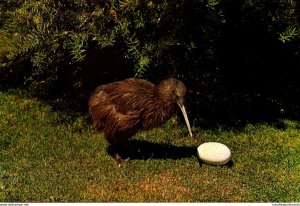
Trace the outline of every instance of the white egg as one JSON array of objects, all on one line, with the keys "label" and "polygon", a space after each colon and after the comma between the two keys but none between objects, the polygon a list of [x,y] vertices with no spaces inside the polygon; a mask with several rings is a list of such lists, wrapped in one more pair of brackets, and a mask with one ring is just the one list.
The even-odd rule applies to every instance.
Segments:
[{"label": "white egg", "polygon": [[228,163],[231,158],[231,152],[229,148],[225,145],[221,143],[215,142],[208,142],[201,144],[197,149],[199,158],[204,162],[208,164],[217,165],[222,165]]}]

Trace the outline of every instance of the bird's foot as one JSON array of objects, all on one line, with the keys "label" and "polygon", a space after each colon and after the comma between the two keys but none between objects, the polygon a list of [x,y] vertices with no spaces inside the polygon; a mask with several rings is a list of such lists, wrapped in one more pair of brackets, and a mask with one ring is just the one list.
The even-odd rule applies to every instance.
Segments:
[{"label": "bird's foot", "polygon": [[118,167],[120,168],[121,166],[121,161],[122,163],[121,159],[121,156],[117,153],[115,153],[114,156]]}]

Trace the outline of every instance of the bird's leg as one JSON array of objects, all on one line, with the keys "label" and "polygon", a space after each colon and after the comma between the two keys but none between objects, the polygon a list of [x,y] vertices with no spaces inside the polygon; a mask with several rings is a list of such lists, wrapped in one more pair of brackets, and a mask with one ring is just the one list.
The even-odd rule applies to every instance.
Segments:
[{"label": "bird's leg", "polygon": [[121,166],[121,161],[122,163],[121,158],[121,157],[118,152],[114,152],[114,157],[116,161],[118,167],[120,168]]},{"label": "bird's leg", "polygon": [[116,162],[118,167],[121,167],[121,161],[122,163],[121,158],[122,158],[120,154],[121,150],[120,148],[120,144],[116,141],[115,140],[109,143],[111,144],[113,151],[113,156]]},{"label": "bird's leg", "polygon": [[127,143],[128,136],[122,132],[115,132],[111,134],[107,133],[105,133],[105,137],[109,142],[113,150],[113,156],[116,162],[118,167],[121,167],[122,157],[123,155],[126,150],[126,148],[125,144]]},{"label": "bird's leg", "polygon": [[118,167],[122,166],[121,165],[121,157],[120,153],[121,149],[120,148],[120,144],[118,136],[116,136],[115,132],[114,134],[108,133],[110,132],[105,132],[105,137],[108,141],[109,142],[112,149],[113,156],[116,162]]},{"label": "bird's leg", "polygon": [[122,161],[121,158],[122,160],[121,154],[123,154],[122,152],[124,151],[125,141],[124,139],[119,137],[120,138],[115,138],[113,142],[113,145],[112,145],[114,152],[114,157],[116,161],[118,167],[120,168],[121,166]]}]

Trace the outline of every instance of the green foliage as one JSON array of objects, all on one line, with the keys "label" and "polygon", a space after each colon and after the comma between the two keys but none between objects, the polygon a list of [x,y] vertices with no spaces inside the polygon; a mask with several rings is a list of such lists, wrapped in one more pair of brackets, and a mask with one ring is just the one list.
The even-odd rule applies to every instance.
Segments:
[{"label": "green foliage", "polygon": [[295,37],[299,36],[300,34],[299,30],[297,31],[298,30],[294,27],[288,27],[284,32],[280,33],[279,40],[281,40],[283,43],[292,41]]},{"label": "green foliage", "polygon": [[[213,26],[209,26],[211,21],[201,25],[196,25],[197,18],[214,15],[217,20],[212,20],[215,24],[218,20],[215,13],[221,12],[216,7],[217,3],[209,2],[208,7],[205,2],[197,1],[178,1],[170,2],[166,1],[158,2],[150,1],[146,3],[142,1],[112,1],[108,2],[86,1],[51,1],[45,0],[39,1],[32,0],[21,3],[9,2],[1,9],[11,6],[10,10],[4,13],[6,17],[2,27],[6,37],[10,39],[10,45],[12,49],[8,57],[12,61],[20,57],[24,60],[30,61],[33,67],[32,72],[26,80],[38,86],[56,79],[57,72],[66,65],[84,61],[87,53],[96,45],[101,48],[113,46],[120,46],[125,55],[132,63],[136,76],[144,76],[149,67],[162,64],[162,57],[167,54],[171,61],[166,63],[173,65],[177,60],[174,54],[168,55],[170,51],[180,49],[183,53],[198,49],[202,45],[206,47],[211,35],[215,38]],[[193,16],[184,16],[191,12]],[[194,42],[196,36],[200,41]],[[186,21],[192,21],[187,26]],[[198,38],[203,33],[204,37]],[[192,8],[187,10],[187,6]]]},{"label": "green foliage", "polygon": [[[12,60],[20,56],[33,63],[33,71],[29,78],[37,83],[53,80],[57,71],[67,64],[73,64],[84,61],[88,52],[95,44],[102,48],[113,46],[120,46],[125,55],[132,63],[136,76],[145,76],[147,71],[158,69],[164,70],[168,73],[176,72],[185,73],[181,67],[185,67],[190,70],[217,59],[216,42],[220,39],[221,29],[228,19],[224,14],[226,2],[218,0],[202,1],[151,1],[147,2],[136,0],[112,1],[104,2],[81,0],[72,0],[68,1],[30,0],[21,3],[17,1],[8,1],[0,7],[3,12],[2,30],[9,39],[12,50],[8,56]],[[253,10],[250,12],[246,12],[243,18],[245,22],[252,19],[253,13],[257,13],[262,19],[262,23],[268,25],[271,33],[280,32],[280,41],[290,40],[296,35],[295,24],[295,2],[282,0],[276,3],[268,2],[267,5],[250,0],[240,4],[242,11]]]}]

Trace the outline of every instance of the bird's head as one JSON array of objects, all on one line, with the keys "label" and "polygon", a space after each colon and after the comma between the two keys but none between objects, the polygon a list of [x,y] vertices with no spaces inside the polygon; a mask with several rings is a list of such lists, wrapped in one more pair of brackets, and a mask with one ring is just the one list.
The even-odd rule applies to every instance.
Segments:
[{"label": "bird's head", "polygon": [[176,103],[180,108],[182,112],[187,126],[189,131],[190,136],[192,137],[192,134],[190,125],[184,105],[185,103],[184,97],[186,93],[186,88],[184,84],[181,81],[174,78],[169,78],[167,79],[162,81],[158,84],[157,89],[158,87],[158,92],[161,98],[168,102]]}]

